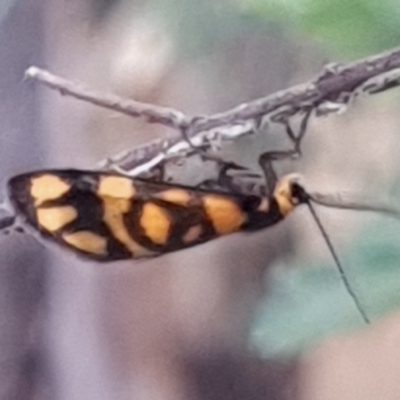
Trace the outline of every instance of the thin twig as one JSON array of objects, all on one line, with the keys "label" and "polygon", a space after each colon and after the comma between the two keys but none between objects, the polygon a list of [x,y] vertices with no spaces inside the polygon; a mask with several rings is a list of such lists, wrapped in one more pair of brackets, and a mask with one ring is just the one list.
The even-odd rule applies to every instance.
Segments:
[{"label": "thin twig", "polygon": [[63,95],[69,95],[81,100],[134,117],[145,117],[149,122],[162,124],[179,130],[189,125],[190,121],[182,112],[169,108],[141,102],[111,94],[104,93],[92,90],[81,85],[67,80],[35,66],[31,66],[26,71],[24,76],[28,79],[33,79],[53,89],[57,90]]},{"label": "thin twig", "polygon": [[[35,67],[30,67],[26,72],[26,77],[33,79],[51,88],[58,90],[61,94],[68,95],[135,117],[143,116],[150,122],[163,124],[181,131],[189,129],[191,133],[191,142],[198,146],[212,147],[212,143],[235,139],[241,136],[259,132],[257,128],[261,120],[268,119],[274,122],[282,122],[295,115],[314,108],[316,115],[344,112],[355,98],[361,94],[374,94],[400,85],[400,48],[395,50],[370,57],[345,65],[336,64],[328,66],[314,80],[274,93],[270,95],[238,106],[224,112],[206,116],[188,116],[179,111],[173,109],[140,102],[94,91]],[[123,170],[129,170],[132,175],[146,170],[163,163],[166,159],[190,151],[188,144],[179,136],[172,138],[151,142],[118,158],[117,167]],[[110,165],[116,164],[114,160],[108,160]],[[132,170],[137,167],[139,172]]]}]

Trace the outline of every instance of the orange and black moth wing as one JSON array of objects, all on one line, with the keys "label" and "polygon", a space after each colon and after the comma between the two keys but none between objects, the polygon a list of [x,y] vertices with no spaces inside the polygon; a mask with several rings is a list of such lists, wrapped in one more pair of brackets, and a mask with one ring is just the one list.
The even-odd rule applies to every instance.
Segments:
[{"label": "orange and black moth wing", "polygon": [[77,253],[98,261],[110,261],[124,259],[150,257],[196,245],[224,235],[243,230],[258,230],[274,224],[283,218],[295,205],[286,195],[279,197],[279,190],[269,200],[256,196],[205,191],[183,186],[166,184],[131,178],[122,175],[97,171],[65,170],[47,170],[27,173],[13,177],[8,184],[9,197],[17,215],[44,237],[52,240]]}]

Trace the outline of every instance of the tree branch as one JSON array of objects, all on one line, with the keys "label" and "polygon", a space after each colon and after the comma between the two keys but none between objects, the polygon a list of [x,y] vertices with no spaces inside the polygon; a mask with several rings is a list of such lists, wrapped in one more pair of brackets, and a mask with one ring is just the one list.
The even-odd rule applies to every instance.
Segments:
[{"label": "tree branch", "polygon": [[111,94],[104,93],[92,90],[81,85],[67,80],[35,66],[31,66],[25,72],[25,79],[33,79],[53,89],[58,90],[60,94],[72,96],[78,99],[134,117],[143,117],[147,118],[148,122],[162,124],[177,129],[182,129],[188,126],[190,121],[183,113],[173,109],[136,101]]},{"label": "tree branch", "polygon": [[[259,132],[264,122],[286,122],[290,117],[314,109],[317,116],[332,113],[344,112],[349,104],[360,94],[374,94],[398,86],[400,82],[400,48],[370,57],[345,65],[336,64],[327,66],[316,79],[241,105],[227,111],[207,116],[188,116],[179,111],[173,109],[135,101],[110,94],[99,93],[54,75],[49,72],[33,66],[26,71],[26,77],[33,79],[65,95],[69,95],[88,102],[135,117],[144,116],[148,122],[162,124],[180,131],[185,131],[195,146],[210,148],[223,141],[234,140],[238,137]],[[103,168],[118,168],[136,175],[146,172],[172,158],[186,156],[195,150],[180,135],[166,140],[157,140],[107,160],[102,163]]]}]

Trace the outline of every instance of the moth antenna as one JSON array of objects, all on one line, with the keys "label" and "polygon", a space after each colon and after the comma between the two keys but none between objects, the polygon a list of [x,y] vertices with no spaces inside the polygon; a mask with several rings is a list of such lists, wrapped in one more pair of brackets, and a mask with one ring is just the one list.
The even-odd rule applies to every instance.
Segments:
[{"label": "moth antenna", "polygon": [[400,208],[388,202],[372,200],[363,198],[361,199],[355,199],[354,196],[346,193],[325,194],[317,193],[309,193],[309,198],[315,203],[327,207],[339,209],[343,209],[359,211],[364,211],[375,212],[385,214],[396,218],[400,218]]},{"label": "moth antenna", "polygon": [[[311,202],[312,201],[307,201],[306,203],[326,243],[333,258],[342,280],[344,284],[347,291],[351,297],[358,311],[366,324],[370,324],[370,320],[359,301],[359,300],[348,279],[346,275],[343,267],[332,244],[330,239],[319,218]],[[313,200],[313,199],[310,194],[310,200]]]}]

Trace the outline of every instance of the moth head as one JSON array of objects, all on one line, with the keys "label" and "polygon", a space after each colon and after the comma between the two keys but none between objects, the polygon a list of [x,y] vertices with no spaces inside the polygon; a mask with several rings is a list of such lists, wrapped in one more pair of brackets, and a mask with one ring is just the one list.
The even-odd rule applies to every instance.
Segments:
[{"label": "moth head", "polygon": [[297,174],[289,174],[279,179],[275,187],[273,195],[278,204],[279,209],[282,214],[285,215],[289,214],[297,205],[307,203],[310,198],[302,184],[303,179],[301,175]]}]

